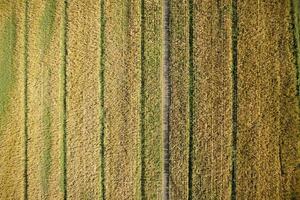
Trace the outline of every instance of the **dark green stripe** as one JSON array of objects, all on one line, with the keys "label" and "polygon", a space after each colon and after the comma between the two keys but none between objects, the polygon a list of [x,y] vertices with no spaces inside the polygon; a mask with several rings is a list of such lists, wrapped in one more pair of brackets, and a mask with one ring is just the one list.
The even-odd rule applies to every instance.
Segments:
[{"label": "dark green stripe", "polygon": [[236,187],[237,165],[237,154],[236,156],[237,148],[237,128],[238,121],[237,123],[238,101],[238,78],[237,73],[238,57],[237,59],[238,53],[237,47],[238,37],[238,23],[237,4],[237,0],[233,0],[232,3],[232,61],[232,81],[233,85],[232,92],[232,159],[231,180],[231,198],[232,200],[236,200],[237,198],[236,191]]},{"label": "dark green stripe", "polygon": [[145,199],[145,77],[144,79],[145,73],[145,58],[146,60],[145,53],[145,0],[141,0],[141,81],[140,100],[140,104],[141,108],[140,113],[140,160],[141,164],[140,185],[141,183],[140,189],[141,199]]},{"label": "dark green stripe", "polygon": [[193,34],[194,34],[193,26],[194,20],[193,15],[194,11],[193,0],[189,0],[189,101],[189,148],[188,169],[188,199],[190,200],[192,199],[193,177],[193,141],[194,121],[194,100],[195,80],[195,75],[194,71],[195,71],[194,67],[193,52],[193,48],[194,38]]},{"label": "dark green stripe", "polygon": [[68,59],[67,61],[68,53],[68,1],[66,0],[64,2],[63,27],[64,25],[63,32],[63,63],[62,70],[63,98],[63,126],[62,157],[62,162],[63,178],[62,176],[63,182],[63,199],[66,200],[67,198],[67,71]]},{"label": "dark green stripe", "polygon": [[25,26],[24,45],[25,46],[24,53],[24,130],[24,149],[25,147],[24,154],[24,200],[28,200],[28,68],[29,64],[28,59],[28,45],[29,25],[29,4],[28,0],[26,0],[25,3]]},{"label": "dark green stripe", "polygon": [[104,200],[106,199],[105,180],[105,147],[104,143],[105,131],[105,119],[104,104],[104,100],[105,78],[104,74],[105,70],[105,25],[104,0],[100,0],[100,52],[100,90],[101,88],[100,95],[100,127],[101,125],[100,134],[100,185],[100,199]]}]

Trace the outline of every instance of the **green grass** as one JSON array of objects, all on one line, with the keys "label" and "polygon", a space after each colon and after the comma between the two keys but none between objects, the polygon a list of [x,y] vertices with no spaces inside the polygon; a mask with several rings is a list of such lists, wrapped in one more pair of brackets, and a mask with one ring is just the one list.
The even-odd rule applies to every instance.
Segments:
[{"label": "green grass", "polygon": [[[297,89],[298,95],[299,97],[300,89],[300,80],[299,76],[300,72],[300,66],[299,68],[300,62],[300,29],[300,2],[297,0],[293,0],[294,12],[294,23],[295,32],[296,46],[297,50],[296,51],[297,57],[296,55],[297,75],[297,87],[298,85]],[[300,106],[300,101],[299,104]]]},{"label": "green grass", "polygon": [[53,36],[53,33],[55,29],[54,25],[56,8],[57,8],[57,1],[55,0],[47,0],[46,3],[45,7],[44,12],[41,18],[39,28],[40,26],[40,48],[42,49],[42,53],[44,53],[49,47],[51,40]]},{"label": "green grass", "polygon": [[10,93],[13,88],[15,82],[15,78],[16,72],[13,66],[14,50],[16,42],[16,20],[14,15],[9,18],[8,18],[5,23],[4,28],[1,30],[0,35],[0,70],[0,117],[4,119],[5,119],[5,114],[7,110],[7,106],[9,101],[10,95]]}]

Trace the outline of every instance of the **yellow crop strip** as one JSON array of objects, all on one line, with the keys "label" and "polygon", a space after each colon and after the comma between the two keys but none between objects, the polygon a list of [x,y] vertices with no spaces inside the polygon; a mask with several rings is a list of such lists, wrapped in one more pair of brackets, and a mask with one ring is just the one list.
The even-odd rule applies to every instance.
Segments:
[{"label": "yellow crop strip", "polygon": [[[239,101],[238,108],[238,132],[237,155],[237,199],[249,198],[254,199],[263,199],[267,198],[276,199],[296,199],[300,196],[296,192],[299,185],[298,181],[296,163],[299,158],[297,150],[297,144],[299,140],[299,135],[295,134],[299,128],[299,112],[297,104],[296,72],[294,62],[292,40],[290,2],[279,1],[267,2],[260,1],[249,3],[238,3],[239,30],[238,49],[239,53],[238,60],[238,97]],[[250,24],[255,24],[255,27]]]},{"label": "yellow crop strip", "polygon": [[100,16],[99,1],[89,1],[81,0],[79,1],[68,1],[65,8],[66,16],[64,25],[66,29],[65,36],[65,47],[67,47],[65,76],[66,104],[66,130],[65,153],[66,157],[65,164],[66,180],[64,181],[66,198],[71,199],[77,198],[82,199],[99,199],[100,165],[100,158],[99,154],[100,142],[100,107],[99,82],[100,62],[99,57],[100,37],[99,33],[100,27],[99,20]]},{"label": "yellow crop strip", "polygon": [[140,120],[139,112],[140,110],[140,67],[141,63],[140,50],[140,39],[141,35],[140,26],[140,18],[141,14],[139,1],[134,0],[122,1],[117,0],[113,1],[104,1],[103,9],[105,20],[105,31],[104,44],[105,48],[103,65],[104,69],[103,75],[104,85],[104,131],[104,162],[105,190],[104,199],[133,199],[139,196],[140,192],[139,184],[140,176],[139,163],[138,154],[139,156]]}]

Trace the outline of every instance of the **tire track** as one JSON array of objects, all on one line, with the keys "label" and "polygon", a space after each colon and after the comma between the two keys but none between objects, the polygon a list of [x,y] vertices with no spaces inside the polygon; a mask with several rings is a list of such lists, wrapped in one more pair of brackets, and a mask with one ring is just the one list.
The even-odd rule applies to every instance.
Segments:
[{"label": "tire track", "polygon": [[163,101],[162,99],[163,105],[163,162],[164,160],[163,169],[163,198],[164,200],[168,200],[169,198],[169,164],[170,160],[169,147],[169,132],[170,128],[169,125],[170,121],[169,117],[170,113],[170,81],[169,77],[170,57],[170,7],[169,0],[164,0],[163,3],[164,3],[163,10],[163,39],[164,37],[163,44],[163,84]]}]

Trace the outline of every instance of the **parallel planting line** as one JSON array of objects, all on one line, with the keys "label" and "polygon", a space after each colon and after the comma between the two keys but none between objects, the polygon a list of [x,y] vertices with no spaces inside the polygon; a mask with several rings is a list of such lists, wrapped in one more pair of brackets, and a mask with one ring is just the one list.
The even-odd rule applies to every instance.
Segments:
[{"label": "parallel planting line", "polygon": [[105,131],[105,122],[104,101],[104,97],[105,79],[104,75],[105,67],[105,27],[104,0],[100,0],[100,78],[100,129],[100,179],[100,199],[105,200],[105,147],[104,143]]},{"label": "parallel planting line", "polygon": [[145,76],[145,33],[144,35],[145,29],[145,0],[141,0],[141,51],[141,76],[140,103],[141,108],[140,113],[140,160],[141,164],[140,168],[141,172],[140,177],[140,194],[141,199],[144,199],[145,195]]},{"label": "parallel planting line", "polygon": [[62,182],[63,186],[62,187],[64,200],[68,199],[67,198],[67,69],[68,61],[67,63],[68,51],[68,0],[64,0],[64,4],[63,25],[63,54],[62,75],[62,85],[63,89],[62,92],[63,92],[62,97],[63,105],[62,122],[63,126],[62,149],[62,167],[63,173]]},{"label": "parallel planting line", "polygon": [[24,65],[24,114],[24,159],[24,200],[28,200],[28,63],[29,65],[28,58],[28,42],[29,22],[29,4],[28,0],[26,0],[25,3],[25,26],[24,45],[25,46],[24,53],[24,60],[25,58]]},{"label": "parallel planting line", "polygon": [[232,141],[232,158],[231,185],[231,199],[234,200],[236,199],[236,181],[237,159],[236,155],[237,147],[237,123],[238,125],[237,119],[238,99],[238,95],[237,64],[238,66],[237,60],[238,62],[237,55],[238,52],[237,47],[238,33],[237,4],[237,0],[233,0],[232,3],[232,81],[233,85],[232,92]]},{"label": "parallel planting line", "polygon": [[169,75],[170,59],[169,61],[170,55],[170,7],[169,2],[168,0],[164,0],[163,13],[163,40],[164,38],[163,45],[163,81],[163,163],[164,161],[163,168],[163,198],[164,200],[168,200],[169,198],[169,162],[170,158],[169,151],[169,129],[170,100],[170,80]]},{"label": "parallel planting line", "polygon": [[194,115],[194,94],[195,86],[194,59],[193,54],[194,32],[193,28],[194,20],[193,15],[194,11],[193,0],[189,0],[189,146],[188,167],[188,199],[191,200],[193,195],[192,193],[193,183],[193,145]]}]

